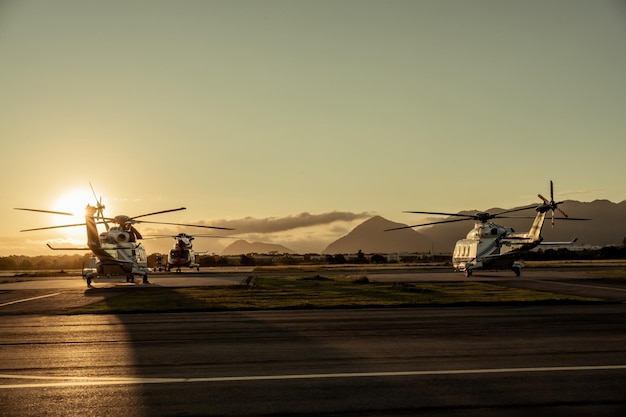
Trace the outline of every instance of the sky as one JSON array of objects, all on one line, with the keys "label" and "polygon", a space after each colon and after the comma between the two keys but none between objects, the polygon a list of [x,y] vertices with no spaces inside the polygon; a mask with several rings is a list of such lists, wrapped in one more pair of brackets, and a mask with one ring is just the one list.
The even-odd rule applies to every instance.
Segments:
[{"label": "sky", "polygon": [[[455,212],[474,209],[509,208],[538,202],[537,193],[549,195],[549,180],[554,180],[556,199],[625,201],[626,197],[626,2],[614,0],[232,0],[174,1],[152,0],[0,0],[0,178],[1,184],[0,255],[57,255],[44,244],[85,244],[83,227],[22,233],[21,229],[80,222],[77,218],[13,210],[18,207],[80,212],[101,197],[108,215],[137,215],[184,206],[187,210],[148,217],[144,220],[237,227],[236,238],[282,244],[299,252],[317,252],[375,214],[400,223],[415,224],[425,219],[404,210]],[[196,239],[196,250],[218,251],[232,239]],[[145,224],[138,227],[144,235],[179,233],[181,228]],[[164,251],[174,243],[168,239],[144,240],[148,253]],[[187,233],[208,233],[196,227]]]}]

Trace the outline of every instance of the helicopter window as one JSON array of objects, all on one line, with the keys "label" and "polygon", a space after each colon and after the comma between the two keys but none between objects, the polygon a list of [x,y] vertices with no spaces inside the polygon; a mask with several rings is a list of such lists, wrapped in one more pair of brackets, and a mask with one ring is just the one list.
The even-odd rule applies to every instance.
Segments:
[{"label": "helicopter window", "polygon": [[491,231],[491,235],[497,235],[497,228],[492,228]]}]

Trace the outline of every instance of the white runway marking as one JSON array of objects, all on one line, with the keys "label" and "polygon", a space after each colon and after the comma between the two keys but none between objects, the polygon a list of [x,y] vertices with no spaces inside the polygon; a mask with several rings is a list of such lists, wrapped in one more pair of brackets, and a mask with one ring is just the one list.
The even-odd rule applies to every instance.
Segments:
[{"label": "white runway marking", "polygon": [[154,384],[212,382],[231,382],[277,380],[293,380],[316,379],[380,377],[425,376],[448,375],[494,374],[515,373],[546,372],[578,372],[612,370],[626,370],[626,365],[607,365],[605,366],[576,366],[554,367],[508,368],[482,369],[452,370],[403,371],[395,372],[334,373],[326,374],[301,374],[219,377],[191,378],[152,378],[118,377],[73,377],[51,376],[39,376],[0,374],[0,379],[44,380],[49,382],[39,382],[19,384],[0,384],[0,389],[17,389],[82,386],[113,385]]},{"label": "white runway marking", "polygon": [[626,288],[619,288],[611,286],[600,286],[594,285],[566,282],[550,281],[540,280],[535,280],[536,282],[540,282],[559,285],[568,286],[574,286],[581,287],[598,289],[614,291],[619,291],[623,292],[626,291]]},{"label": "white runway marking", "polygon": [[54,294],[49,294],[40,296],[23,299],[13,301],[0,304],[0,307],[2,307],[14,304],[30,301],[39,299],[44,298],[60,295],[62,293],[52,293]]}]

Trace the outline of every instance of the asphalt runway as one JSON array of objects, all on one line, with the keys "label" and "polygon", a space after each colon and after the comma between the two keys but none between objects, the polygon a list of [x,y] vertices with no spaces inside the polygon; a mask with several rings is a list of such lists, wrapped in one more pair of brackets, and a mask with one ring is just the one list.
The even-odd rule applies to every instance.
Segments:
[{"label": "asphalt runway", "polygon": [[[626,412],[626,304],[607,297],[608,303],[579,305],[455,307],[385,309],[194,313],[127,315],[57,315],[48,305],[74,301],[76,293],[88,298],[81,277],[38,279],[42,286],[33,288],[26,282],[0,283],[0,416],[332,416],[518,416],[539,415],[562,416],[619,416]],[[583,272],[533,271],[516,280],[503,272],[472,276],[473,280],[492,280],[504,285],[547,285],[588,294],[623,293],[622,281]],[[220,285],[217,280],[236,282],[251,271],[229,274],[210,273],[152,276],[153,285],[169,285],[166,280],[209,280],[207,285]],[[368,273],[369,278],[409,280],[414,271]],[[447,273],[432,273],[445,280]],[[99,283],[103,286],[132,284]]]}]

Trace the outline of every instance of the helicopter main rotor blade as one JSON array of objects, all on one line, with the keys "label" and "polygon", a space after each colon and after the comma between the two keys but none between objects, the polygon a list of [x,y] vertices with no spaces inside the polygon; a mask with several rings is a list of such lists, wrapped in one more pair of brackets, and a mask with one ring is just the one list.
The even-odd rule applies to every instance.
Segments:
[{"label": "helicopter main rotor blade", "polygon": [[61,228],[74,227],[81,226],[85,226],[85,223],[79,223],[81,224],[76,224],[62,225],[45,227],[28,229],[20,230],[20,232],[35,231],[41,230],[45,230]]},{"label": "helicopter main rotor blade", "polygon": [[528,205],[523,207],[507,210],[496,213],[491,216],[496,217],[503,217],[499,215],[503,214],[531,209],[534,209],[538,206],[535,204],[531,205]]},{"label": "helicopter main rotor blade", "polygon": [[[423,214],[441,215],[459,217],[463,217],[469,219],[475,219],[477,218],[476,214],[467,214],[453,213],[437,212],[415,211],[404,211],[404,213]],[[500,217],[501,213],[502,214],[532,209],[536,208],[536,204],[532,204],[534,205],[529,205],[513,209],[507,210],[502,211],[494,214],[487,213],[489,218]]]},{"label": "helicopter main rotor blade", "polygon": [[515,219],[535,219],[535,216],[497,216],[497,218]]},{"label": "helicopter main rotor blade", "polygon": [[403,211],[403,213],[423,214],[442,215],[451,216],[464,217],[473,218],[473,215],[462,214],[458,213],[452,213],[436,212],[416,211]]},{"label": "helicopter main rotor blade", "polygon": [[144,240],[154,239],[167,238],[173,238],[177,239],[182,238],[238,238],[235,236],[224,236],[204,234],[195,234],[193,235],[187,235],[183,236],[177,235],[144,235]]},{"label": "helicopter main rotor blade", "polygon": [[[73,224],[61,225],[44,227],[20,230],[20,232],[36,231],[41,230],[45,230],[61,228],[75,227],[84,226],[87,224],[85,223],[81,223],[77,224]],[[99,221],[100,222],[96,222],[96,224],[106,224],[105,222]]]},{"label": "helicopter main rotor blade", "polygon": [[[217,235],[199,234],[196,234],[192,235],[188,235],[188,237],[201,238],[235,238],[237,237],[231,236],[221,236]],[[232,230],[234,230],[233,228]]]},{"label": "helicopter main rotor blade", "polygon": [[53,214],[66,215],[71,216],[75,216],[75,214],[73,213],[64,212],[47,210],[36,209],[24,208],[14,208],[17,210],[29,211],[36,212],[46,213]]},{"label": "helicopter main rotor blade", "polygon": [[465,218],[461,219],[445,220],[439,221],[419,224],[408,226],[396,227],[398,228],[385,229],[385,231],[391,231],[405,229],[411,229],[415,227],[426,226],[431,225],[448,223],[464,221],[471,220],[475,220],[472,218]]},{"label": "helicopter main rotor blade", "polygon": [[192,227],[207,228],[211,229],[228,230],[236,230],[232,228],[221,227],[211,226],[200,225],[188,224],[173,223],[165,222],[159,222],[149,221],[137,220],[139,221],[135,221],[135,223],[140,223],[159,224],[170,225],[181,226]]},{"label": "helicopter main rotor blade", "polygon": [[186,210],[186,208],[185,207],[181,207],[179,208],[166,210],[149,213],[131,217],[130,219],[133,220],[142,217],[150,216],[158,214],[160,214],[177,211]]},{"label": "helicopter main rotor blade", "polygon": [[90,248],[86,247],[64,247],[58,248],[60,247],[54,247],[47,243],[47,246],[52,250],[61,250],[74,251],[81,250],[79,251],[86,250],[90,250]]}]

